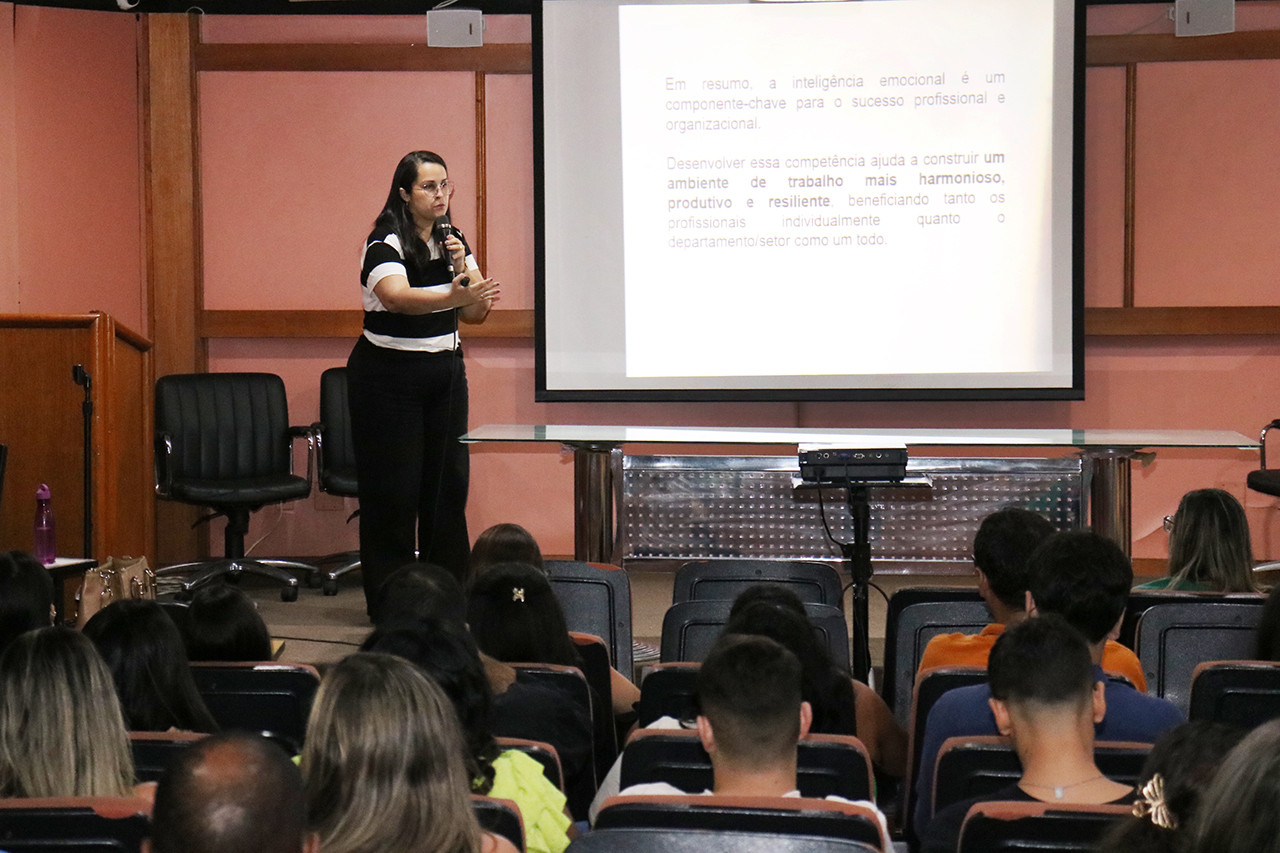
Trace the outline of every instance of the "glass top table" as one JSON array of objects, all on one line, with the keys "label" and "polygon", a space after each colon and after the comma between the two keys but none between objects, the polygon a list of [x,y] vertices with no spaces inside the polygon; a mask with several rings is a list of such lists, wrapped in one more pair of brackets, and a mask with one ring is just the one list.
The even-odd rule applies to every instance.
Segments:
[{"label": "glass top table", "polygon": [[468,443],[499,442],[558,443],[573,449],[575,458],[575,558],[606,563],[612,558],[614,480],[624,444],[742,445],[747,444],[786,446],[821,444],[859,448],[879,445],[917,447],[1028,447],[1080,449],[1089,466],[1089,497],[1091,529],[1116,541],[1127,555],[1131,545],[1131,495],[1130,460],[1141,452],[1173,448],[1231,449],[1257,452],[1259,441],[1233,431],[1196,430],[1034,429],[887,429],[642,426],[604,425],[483,425],[466,433],[461,440]]}]

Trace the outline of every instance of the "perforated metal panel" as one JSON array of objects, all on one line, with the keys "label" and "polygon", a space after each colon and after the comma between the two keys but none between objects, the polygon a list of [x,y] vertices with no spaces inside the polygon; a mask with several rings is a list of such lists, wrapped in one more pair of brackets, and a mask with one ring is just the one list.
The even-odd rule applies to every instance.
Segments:
[{"label": "perforated metal panel", "polygon": [[[824,532],[823,513],[833,538],[844,543],[854,538],[844,489],[794,488],[799,473],[796,457],[624,456],[618,507],[619,553],[623,559],[681,560],[706,558],[751,557],[840,560],[842,551]],[[1077,528],[1083,513],[1084,476],[1081,459],[1034,459],[916,458],[908,463],[909,478],[927,478],[927,485],[870,487],[872,557],[878,572],[943,572],[971,569],[972,539],[983,517],[1002,506],[1017,505],[1041,513],[1060,529]]]}]

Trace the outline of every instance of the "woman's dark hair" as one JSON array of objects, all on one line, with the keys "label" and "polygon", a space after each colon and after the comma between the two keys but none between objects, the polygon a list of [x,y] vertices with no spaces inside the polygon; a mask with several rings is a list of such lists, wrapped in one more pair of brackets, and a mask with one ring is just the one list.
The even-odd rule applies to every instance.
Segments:
[{"label": "woman's dark hair", "polygon": [[392,183],[385,205],[374,221],[374,230],[389,230],[397,236],[406,259],[420,268],[429,258],[429,250],[419,234],[407,201],[400,194],[401,189],[411,195],[418,178],[419,166],[430,163],[439,165],[447,170],[444,160],[438,155],[429,151],[414,151],[405,155],[398,164],[395,170]]},{"label": "woman's dark hair", "polygon": [[1222,489],[1211,488],[1189,491],[1183,496],[1174,517],[1169,546],[1170,589],[1180,588],[1192,583],[1204,584],[1217,592],[1256,592],[1258,588],[1253,577],[1253,559],[1250,532],[1244,509],[1235,497]]},{"label": "woman's dark hair", "polygon": [[504,563],[488,568],[475,579],[469,597],[467,619],[472,635],[483,652],[501,661],[555,664],[582,667],[582,661],[569,635],[563,611],[545,576],[533,566],[520,563]]},{"label": "woman's dark hair", "polygon": [[1191,822],[1188,850],[1198,853],[1218,853],[1222,851],[1250,851],[1254,853],[1280,853],[1280,718],[1263,724],[1244,737],[1223,759],[1212,780],[1202,794],[1197,812]]},{"label": "woman's dark hair", "polygon": [[50,626],[50,611],[54,598],[53,583],[48,571],[39,561],[24,551],[0,552],[0,652],[18,636],[26,631]]},{"label": "woman's dark hair", "polygon": [[501,752],[491,732],[492,692],[473,639],[445,622],[428,619],[415,622],[402,622],[376,629],[361,646],[359,650],[390,654],[406,659],[423,669],[446,693],[457,711],[468,750],[467,767],[474,794],[487,794],[492,788],[495,772],[491,764]]},{"label": "woman's dark hair", "polygon": [[833,663],[828,646],[819,641],[800,601],[790,590],[777,585],[761,584],[749,588],[736,599],[723,633],[765,636],[777,642],[795,654],[802,664],[802,697],[811,704],[813,713],[812,732],[828,734],[856,734],[855,696],[849,675]]},{"label": "woman's dark hair", "polygon": [[171,728],[201,732],[215,732],[218,728],[195,686],[180,633],[162,607],[154,601],[129,599],[113,603],[90,618],[82,631],[95,645],[111,672],[121,704],[127,728],[131,731],[165,731]]},{"label": "woman's dark hair", "polygon": [[[1207,719],[1181,725],[1161,736],[1149,753],[1136,786],[1143,816],[1118,821],[1104,837],[1099,847],[1100,853],[1177,853],[1189,849],[1189,825],[1197,812],[1201,797],[1225,757],[1247,733],[1243,730]],[[1147,784],[1158,775],[1159,792]],[[1153,813],[1153,806],[1162,805],[1166,813]]]},{"label": "woman's dark hair", "polygon": [[470,564],[470,575],[473,579],[476,574],[491,566],[503,563],[517,562],[532,565],[539,569],[543,569],[543,558],[538,544],[532,535],[522,526],[511,523],[504,523],[490,526],[478,536],[471,550]]},{"label": "woman's dark hair", "polygon": [[465,628],[466,595],[456,577],[448,570],[438,565],[424,562],[413,562],[401,566],[389,575],[378,590],[374,623],[379,626],[407,621],[412,622],[424,619],[434,619],[450,623],[450,627]]},{"label": "woman's dark hair", "polygon": [[272,658],[269,632],[252,599],[240,590],[224,584],[214,584],[197,589],[191,601],[181,626],[189,661],[266,661]]}]

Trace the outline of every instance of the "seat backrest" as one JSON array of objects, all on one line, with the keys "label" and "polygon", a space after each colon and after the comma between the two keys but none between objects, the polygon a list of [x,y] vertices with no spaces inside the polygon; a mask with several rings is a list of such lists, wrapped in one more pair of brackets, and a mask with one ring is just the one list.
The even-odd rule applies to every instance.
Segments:
[{"label": "seat backrest", "polygon": [[862,842],[876,849],[886,849],[890,843],[881,826],[879,815],[869,806],[814,798],[693,796],[661,796],[619,796],[606,799],[602,805],[594,825],[596,830],[645,827],[742,832],[774,832],[787,835],[838,838]]},{"label": "seat backrest", "polygon": [[73,797],[63,798],[0,799],[0,842],[7,853],[27,853],[31,851],[57,851],[61,853],[87,853],[101,851],[121,851],[125,853],[138,853],[143,839],[150,834],[150,806],[146,801],[132,797]]},{"label": "seat backrest", "polygon": [[320,437],[317,456],[317,480],[320,488],[325,492],[346,497],[356,497],[358,484],[348,401],[347,367],[333,367],[325,370],[320,379],[319,421],[316,426]]},{"label": "seat backrest", "polygon": [[1207,719],[1249,729],[1280,716],[1280,663],[1268,661],[1213,661],[1199,664],[1194,670],[1190,689],[1189,716],[1192,720]]},{"label": "seat backrest", "polygon": [[129,732],[129,738],[136,779],[140,782],[157,782],[171,761],[193,743],[209,736],[203,733],[172,731],[168,732]]},{"label": "seat backrest", "polygon": [[517,750],[536,760],[542,767],[544,775],[558,788],[563,792],[565,788],[563,770],[558,753],[553,745],[545,742],[519,738],[503,737],[494,737],[500,750]]},{"label": "seat backrest", "polygon": [[[939,751],[934,774],[933,815],[953,802],[990,794],[1016,782],[1022,776],[1022,767],[1010,739],[998,736],[949,737]],[[1099,741],[1095,743],[1095,760],[1100,770],[1114,781],[1132,785],[1137,782],[1151,748],[1149,743]]]},{"label": "seat backrest", "polygon": [[3,490],[5,479],[5,474],[7,462],[7,455],[8,449],[6,444],[0,444],[0,507],[3,507]]},{"label": "seat backrest", "polygon": [[603,778],[618,756],[617,730],[614,721],[612,699],[612,678],[607,649],[602,639],[593,635],[570,631],[570,635],[582,660],[582,672],[592,690],[592,717],[596,741],[597,778]]},{"label": "seat backrest", "polygon": [[977,633],[992,620],[975,587],[915,587],[898,590],[891,598],[887,610],[883,694],[901,725],[907,724],[916,673],[925,648],[934,636],[947,633]]},{"label": "seat backrest", "polygon": [[568,629],[602,637],[609,649],[614,667],[630,679],[633,675],[632,610],[629,577],[625,571],[615,566],[577,561],[548,560],[544,564],[552,589],[564,612]]},{"label": "seat backrest", "polygon": [[793,592],[804,602],[827,604],[843,609],[842,579],[838,570],[828,564],[810,561],[763,559],[718,559],[685,562],[679,569],[674,579],[672,603],[697,600],[736,599],[741,592],[760,583],[782,586]]},{"label": "seat backrest", "polygon": [[482,829],[509,841],[522,853],[526,850],[523,819],[517,804],[510,800],[472,794],[471,799],[472,809]]},{"label": "seat backrest", "polygon": [[567,848],[568,853],[877,853],[881,848],[858,841],[846,839],[758,832],[695,830],[644,827],[593,831],[577,837]]},{"label": "seat backrest", "polygon": [[1122,620],[1118,641],[1136,652],[1136,632],[1138,620],[1146,610],[1154,606],[1183,601],[1209,603],[1242,601],[1247,603],[1259,599],[1260,595],[1256,593],[1239,593],[1201,592],[1181,590],[1134,590],[1130,594]]},{"label": "seat backrest", "polygon": [[1146,677],[1149,692],[1173,702],[1185,713],[1188,709],[1191,680],[1195,667],[1204,661],[1249,659],[1255,652],[1257,627],[1261,617],[1264,599],[1258,596],[1248,601],[1174,601],[1151,606],[1139,617],[1136,630],[1136,651]]},{"label": "seat backrest", "polygon": [[157,437],[166,436],[173,448],[168,463],[172,480],[222,480],[290,473],[292,456],[287,401],[283,380],[278,375],[262,373],[171,374],[157,379],[155,393],[155,422]]},{"label": "seat backrest", "polygon": [[1132,814],[1131,807],[1122,805],[1053,805],[1037,802],[989,802],[976,804],[970,810],[962,827],[958,849],[959,853],[1010,853],[1026,851],[1093,851],[1103,834],[1120,817]]},{"label": "seat backrest", "polygon": [[590,686],[582,672],[574,667],[534,663],[511,663],[520,681],[546,685],[558,690],[588,719],[592,721],[593,734],[590,753],[591,785],[576,788],[571,783],[567,792],[571,812],[575,815],[585,815],[601,775],[597,751],[603,741],[599,730],[600,722],[595,714],[595,707]]},{"label": "seat backrest", "polygon": [[[727,622],[732,602],[727,600],[696,600],[672,605],[664,614],[661,644],[661,658],[662,662],[679,661],[702,661],[711,650]],[[850,636],[847,623],[841,610],[831,605],[806,603],[805,608],[816,635],[830,649],[833,662],[847,672],[850,666]]]},{"label": "seat backrest", "polygon": [[305,735],[307,721],[320,680],[317,670],[306,664],[258,663],[192,663],[191,668],[194,681],[211,714],[222,729],[271,733],[292,743],[295,752],[300,751]]},{"label": "seat backrest", "polygon": [[[624,790],[632,785],[662,781],[690,793],[700,793],[713,787],[712,764],[695,730],[636,730],[623,749],[619,788]],[[797,757],[797,786],[804,797],[838,796],[851,800],[872,799],[873,781],[870,760],[862,743],[854,736],[810,735],[799,742]]]},{"label": "seat backrest", "polygon": [[640,699],[637,709],[637,725],[641,727],[648,726],[660,717],[667,716],[680,721],[692,721],[697,717],[698,707],[696,684],[700,664],[693,662],[672,662],[656,664],[648,669],[640,685]]},{"label": "seat backrest", "polygon": [[[903,788],[904,815],[915,815],[916,801],[915,783],[920,771],[920,766],[926,722],[930,711],[939,698],[948,691],[956,688],[986,682],[987,672],[984,667],[957,666],[934,668],[917,674],[912,697],[909,721],[907,728],[909,761]],[[908,819],[905,823],[908,838],[915,840],[913,820]]]}]

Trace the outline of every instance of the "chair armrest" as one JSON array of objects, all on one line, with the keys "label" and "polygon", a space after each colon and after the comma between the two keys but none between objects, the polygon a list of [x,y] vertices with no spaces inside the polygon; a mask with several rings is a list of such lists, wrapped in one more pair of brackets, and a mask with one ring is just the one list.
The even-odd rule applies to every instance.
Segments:
[{"label": "chair armrest", "polygon": [[314,425],[305,426],[291,425],[288,429],[288,434],[292,442],[300,438],[306,439],[307,445],[307,466],[306,479],[308,484],[314,483],[314,469],[316,449],[318,444],[318,432],[313,429]]},{"label": "chair armrest", "polygon": [[172,477],[172,467],[171,463],[173,448],[171,436],[167,433],[156,433],[154,441],[155,489],[157,496],[167,498],[171,495]]},{"label": "chair armrest", "polygon": [[1263,470],[1267,469],[1266,458],[1266,449],[1267,435],[1269,431],[1276,428],[1280,428],[1280,419],[1275,419],[1263,427],[1260,436],[1260,466]]}]

